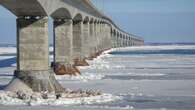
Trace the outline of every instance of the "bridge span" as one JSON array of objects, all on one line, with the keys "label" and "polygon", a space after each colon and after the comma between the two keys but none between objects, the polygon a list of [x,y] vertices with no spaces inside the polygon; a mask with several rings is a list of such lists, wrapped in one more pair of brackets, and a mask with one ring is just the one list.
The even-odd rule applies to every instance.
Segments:
[{"label": "bridge span", "polygon": [[26,85],[34,91],[54,91],[56,92],[63,91],[63,89],[59,83],[55,79],[53,69],[51,69],[49,59],[48,27],[48,17],[53,18],[54,44],[54,61],[52,65],[54,70],[58,74],[70,74],[74,73],[79,72],[76,68],[76,66],[81,65],[87,65],[84,59],[91,59],[95,57],[100,53],[105,50],[112,48],[143,45],[145,40],[136,36],[123,31],[108,17],[97,10],[95,6],[88,0],[0,0],[0,4],[7,9],[17,17],[17,69],[15,72],[15,77],[5,89],[14,91],[19,90],[21,85]]}]

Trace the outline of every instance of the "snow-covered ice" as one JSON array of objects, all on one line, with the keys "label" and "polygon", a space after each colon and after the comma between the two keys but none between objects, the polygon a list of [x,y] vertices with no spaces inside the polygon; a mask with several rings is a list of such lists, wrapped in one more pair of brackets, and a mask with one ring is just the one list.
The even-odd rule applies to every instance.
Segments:
[{"label": "snow-covered ice", "polygon": [[[67,98],[60,97],[62,98],[56,99],[55,97],[47,98],[49,99],[44,99],[38,95],[32,95],[32,96],[25,99],[21,99],[14,93],[6,91],[0,91],[0,105],[28,105],[32,106],[45,105],[51,105],[55,106],[60,105],[70,105],[75,104],[73,105],[84,104],[96,104],[100,103],[99,104],[116,100],[118,100],[121,98],[118,96],[114,96],[110,94],[104,94],[96,96],[84,97]],[[33,97],[33,98],[30,97],[34,96]]]},{"label": "snow-covered ice", "polygon": [[[79,67],[82,73],[82,76],[73,77],[67,76],[55,76],[58,80],[64,87],[76,90],[78,89],[89,90],[100,90],[104,93],[104,96],[100,96],[87,98],[82,98],[53,100],[43,100],[28,102],[29,103],[16,99],[10,98],[6,93],[2,92],[0,94],[0,103],[5,105],[0,106],[0,110],[35,110],[39,109],[44,110],[62,110],[66,109],[71,110],[130,110],[132,109],[141,110],[195,110],[195,56],[195,45],[186,46],[174,45],[170,46],[150,46],[132,47],[112,49],[105,52],[103,54],[92,61],[88,61],[91,66],[83,67]],[[15,68],[15,63],[12,63],[8,66],[1,66],[2,62],[9,61],[8,59],[13,58],[14,49],[1,48],[0,53],[5,54],[0,56],[0,81],[1,89],[5,85],[11,80]],[[168,51],[174,52],[171,54],[165,53]],[[30,107],[24,105],[37,105]],[[152,54],[152,52],[156,52],[157,50],[159,53]],[[50,60],[54,59],[51,55]],[[6,106],[8,105],[12,105],[17,104],[13,106]],[[113,54],[109,53],[115,52],[117,52]],[[186,53],[182,53],[183,50]],[[53,49],[51,47],[50,51]],[[6,55],[10,53],[11,55]]]}]

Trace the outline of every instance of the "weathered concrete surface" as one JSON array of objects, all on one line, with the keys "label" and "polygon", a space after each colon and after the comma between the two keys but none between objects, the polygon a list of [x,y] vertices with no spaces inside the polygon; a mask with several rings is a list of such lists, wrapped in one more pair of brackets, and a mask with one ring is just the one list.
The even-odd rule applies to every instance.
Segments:
[{"label": "weathered concrete surface", "polygon": [[83,36],[83,21],[79,20],[75,20],[74,22],[73,20],[73,53],[72,57],[73,55],[74,66],[87,66],[88,64],[85,60],[86,57],[84,51],[85,53],[84,48],[86,48],[83,43],[85,43],[82,41],[86,41],[85,40]]},{"label": "weathered concrete surface", "polygon": [[72,54],[74,60],[75,59],[80,58],[78,59],[82,58],[82,52],[81,54],[82,50],[82,35],[83,25],[82,21],[73,21],[73,56]]},{"label": "weathered concrete surface", "polygon": [[105,38],[104,42],[105,41],[104,45],[105,43],[104,49],[108,49],[112,47],[111,33],[111,29],[109,25],[110,24],[105,24],[105,36],[106,34]]},{"label": "weathered concrete surface", "polygon": [[72,34],[73,28],[73,23],[71,19],[54,19],[54,53],[54,61],[52,65],[53,68],[55,73],[58,75],[75,75],[80,74],[80,73],[76,67],[74,65],[74,61],[72,59],[73,51],[73,32]]},{"label": "weathered concrete surface", "polygon": [[[39,71],[34,71],[30,70],[32,71],[15,71],[14,77],[12,81],[11,80],[10,84],[4,89],[10,91],[15,91],[15,92],[25,89],[29,87],[29,88],[33,90],[32,91],[36,92],[40,92],[43,91],[59,93],[64,91],[65,90],[57,81],[54,76],[53,70]],[[21,85],[28,85],[24,88],[20,88],[19,84],[20,86],[21,84],[14,81],[18,80],[22,82],[23,83],[25,83]]]},{"label": "weathered concrete surface", "polygon": [[92,57],[95,52],[95,45],[94,47],[95,43],[94,40],[95,42],[95,37],[94,26],[94,22],[92,21],[90,21],[89,26],[89,32],[90,30],[89,34],[90,32],[89,37],[89,53],[90,51],[88,59],[92,59]]},{"label": "weathered concrete surface", "polygon": [[84,55],[81,55],[85,57],[83,58],[85,58],[89,57],[90,53],[90,32],[89,21],[83,21],[83,30],[81,31],[83,31],[82,35],[83,33],[82,38],[82,54]]},{"label": "weathered concrete surface", "polygon": [[113,45],[114,43],[114,48],[118,47],[117,46],[117,36],[115,31],[113,35],[114,42]]},{"label": "weathered concrete surface", "polygon": [[48,47],[49,49],[48,38],[48,18],[46,17],[39,19],[32,19],[18,18],[17,21],[17,70],[48,70],[49,68],[49,52]]},{"label": "weathered concrete surface", "polygon": [[73,64],[71,59],[72,57],[72,50],[73,46],[72,41],[73,43],[72,27],[72,20],[66,19],[55,19],[54,22],[54,48],[55,46],[54,51],[54,62],[56,63],[61,62],[59,63],[69,64],[67,65],[72,64]]},{"label": "weathered concrete surface", "polygon": [[100,26],[100,22],[98,22],[96,26],[96,43],[97,41],[96,46],[96,52],[99,52],[101,50],[100,45],[101,41],[100,43],[101,39],[100,29],[101,27]]},{"label": "weathered concrete surface", "polygon": [[95,53],[97,52],[97,47],[98,43],[97,38],[98,37],[97,26],[98,25],[97,22],[94,22],[94,36],[93,34],[94,40],[93,41],[94,45]]}]

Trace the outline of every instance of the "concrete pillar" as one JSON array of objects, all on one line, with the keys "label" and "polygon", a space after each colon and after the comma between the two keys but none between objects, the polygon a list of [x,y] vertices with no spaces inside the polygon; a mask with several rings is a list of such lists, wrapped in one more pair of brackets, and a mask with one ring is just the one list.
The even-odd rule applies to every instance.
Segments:
[{"label": "concrete pillar", "polygon": [[117,34],[116,31],[114,35],[115,39],[115,48],[117,48],[117,43],[118,37],[117,39]]},{"label": "concrete pillar", "polygon": [[122,47],[126,46],[125,45],[125,39],[123,35],[122,36]]},{"label": "concrete pillar", "polygon": [[41,20],[32,19],[18,18],[17,21],[17,54],[17,70],[48,70],[49,68],[49,56],[48,32],[48,20],[47,18],[39,19]]},{"label": "concrete pillar", "polygon": [[126,36],[122,35],[122,41],[123,39],[122,43],[124,44],[122,44],[124,48],[125,46],[125,37]]},{"label": "concrete pillar", "polygon": [[128,37],[128,36],[126,36],[126,46],[128,46],[128,40],[129,42]]},{"label": "concrete pillar", "polygon": [[100,50],[100,39],[101,41],[100,37],[101,39],[100,32],[100,23],[97,23],[96,26],[96,52],[99,52]]},{"label": "concrete pillar", "polygon": [[99,25],[101,26],[100,39],[100,49],[102,52],[105,48],[106,36],[106,30],[105,25],[106,24],[102,23]]},{"label": "concrete pillar", "polygon": [[71,39],[73,39],[72,30],[72,20],[68,19],[54,19],[54,62],[57,63],[61,63],[66,65],[67,64],[72,64],[72,59],[71,61],[72,53],[72,44],[73,40]]},{"label": "concrete pillar", "polygon": [[123,35],[121,35],[121,47],[123,47],[123,43],[124,39],[123,40]]},{"label": "concrete pillar", "polygon": [[130,46],[132,46],[132,37],[130,37]]},{"label": "concrete pillar", "polygon": [[126,46],[128,46],[128,37],[126,35]]},{"label": "concrete pillar", "polygon": [[105,35],[104,34],[104,26],[102,22],[100,23],[99,24],[99,48],[98,46],[99,50],[99,51],[103,51],[104,49],[103,41],[104,42],[103,40]]},{"label": "concrete pillar", "polygon": [[134,42],[135,42],[133,37],[132,40],[132,46],[134,46]]},{"label": "concrete pillar", "polygon": [[120,37],[118,33],[117,34],[117,47],[121,46],[119,45]]},{"label": "concrete pillar", "polygon": [[126,42],[127,40],[125,35],[123,36],[124,40],[124,47],[126,47]]},{"label": "concrete pillar", "polygon": [[122,36],[122,47],[126,46],[125,45],[125,39],[123,35]]},{"label": "concrete pillar", "polygon": [[105,24],[106,30],[106,49],[108,49],[112,47],[112,39],[111,32],[111,28],[109,24]]},{"label": "concrete pillar", "polygon": [[[85,55],[83,51],[84,47],[85,47],[83,43],[83,41],[86,41],[82,39],[84,38],[83,34],[83,21],[79,20],[75,20],[77,21],[73,21],[73,53],[72,57],[74,62],[74,66],[86,66],[90,65],[85,61]],[[79,71],[78,73],[80,73]]]},{"label": "concrete pillar", "polygon": [[128,40],[126,34],[125,36],[125,45],[127,48],[128,44]]},{"label": "concrete pillar", "polygon": [[126,44],[128,48],[129,45],[129,37],[127,35]]},{"label": "concrete pillar", "polygon": [[111,32],[111,40],[112,46],[110,47],[114,48],[115,42],[113,30]]},{"label": "concrete pillar", "polygon": [[63,91],[63,89],[59,83],[55,80],[54,73],[51,69],[50,71],[49,62],[49,54],[48,33],[48,18],[46,17],[21,17],[17,18],[17,69],[15,72],[14,77],[13,79],[5,89],[9,91],[19,91],[28,90],[29,88],[33,91],[39,92],[43,91],[54,92],[58,92]]},{"label": "concrete pillar", "polygon": [[73,59],[75,59],[80,58],[78,59],[82,58],[82,52],[81,54],[82,50],[82,36],[83,26],[83,22],[81,21],[73,21],[73,57],[72,55]]},{"label": "concrete pillar", "polygon": [[98,41],[97,37],[98,39],[97,34],[97,22],[95,21],[96,22],[91,21],[90,24],[90,55],[89,59],[92,60],[92,59],[97,57],[97,54],[98,50],[97,49],[98,45]]},{"label": "concrete pillar", "polygon": [[95,26],[95,25],[93,21],[91,23],[90,21],[89,28],[90,33],[89,31],[90,34],[89,39],[89,45],[90,43],[89,47],[90,53],[90,58],[88,59],[93,59],[95,53],[96,53],[95,49],[96,45],[95,47],[96,43],[95,36],[95,28],[94,30]]},{"label": "concrete pillar", "polygon": [[93,34],[94,40],[93,38],[94,42],[93,40],[94,44],[95,54],[97,51],[97,44],[98,46],[97,39],[97,22],[94,22],[94,36]]},{"label": "concrete pillar", "polygon": [[112,33],[113,41],[113,48],[117,47],[116,46],[116,38],[114,30]]},{"label": "concrete pillar", "polygon": [[130,37],[128,35],[128,46],[130,46]]},{"label": "concrete pillar", "polygon": [[90,48],[91,50],[90,45],[91,47],[90,42],[90,34],[89,21],[84,21],[83,24],[83,31],[82,35],[83,33],[82,38],[82,51],[83,57],[87,57],[85,58],[89,57],[90,53]]},{"label": "concrete pillar", "polygon": [[123,47],[123,38],[121,33],[120,36],[120,47]]},{"label": "concrete pillar", "polygon": [[74,66],[74,63],[72,59],[73,52],[73,23],[71,19],[54,19],[54,62],[52,66],[53,66],[54,70],[57,75],[75,75],[77,72]]}]

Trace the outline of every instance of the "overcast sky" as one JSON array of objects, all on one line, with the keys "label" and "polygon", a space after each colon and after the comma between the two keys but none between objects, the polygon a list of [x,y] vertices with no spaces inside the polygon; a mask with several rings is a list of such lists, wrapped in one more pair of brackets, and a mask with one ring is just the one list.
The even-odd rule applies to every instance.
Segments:
[{"label": "overcast sky", "polygon": [[[146,42],[195,42],[195,0],[92,0],[97,7],[102,11],[112,18],[122,29],[130,33],[135,34],[144,38]],[[0,39],[0,43],[15,43],[16,35],[16,25],[15,21],[16,17],[7,10],[0,6],[0,33],[1,37]],[[52,42],[52,32],[50,32],[50,42]],[[52,30],[52,24],[50,21],[50,30]]]}]

